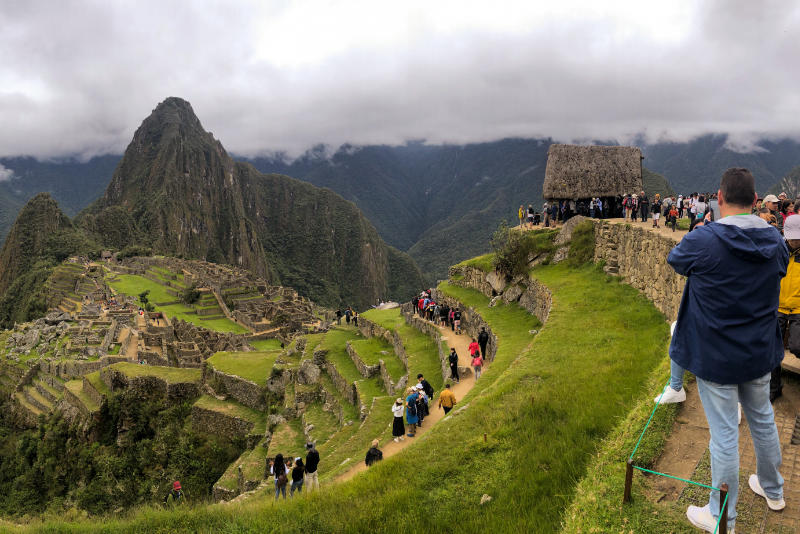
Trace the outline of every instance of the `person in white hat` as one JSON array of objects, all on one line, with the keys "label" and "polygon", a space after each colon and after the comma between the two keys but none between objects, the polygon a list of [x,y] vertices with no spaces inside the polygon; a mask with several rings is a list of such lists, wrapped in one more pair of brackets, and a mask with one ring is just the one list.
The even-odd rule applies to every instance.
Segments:
[{"label": "person in white hat", "polygon": [[762,205],[768,209],[771,214],[775,216],[778,230],[782,232],[783,230],[783,218],[780,213],[779,208],[779,200],[774,194],[770,194],[765,197]]}]

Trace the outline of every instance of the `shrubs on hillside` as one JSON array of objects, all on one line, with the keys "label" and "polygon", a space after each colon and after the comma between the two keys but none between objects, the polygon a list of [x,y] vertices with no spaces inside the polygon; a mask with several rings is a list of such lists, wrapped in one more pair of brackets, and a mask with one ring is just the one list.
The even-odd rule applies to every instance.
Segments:
[{"label": "shrubs on hillside", "polygon": [[494,234],[490,242],[492,248],[494,252],[494,268],[500,273],[512,278],[518,275],[527,275],[530,268],[529,264],[530,258],[544,254],[552,254],[556,248],[553,241],[557,232],[552,230],[546,230],[527,232],[521,232],[508,227],[504,221]]}]

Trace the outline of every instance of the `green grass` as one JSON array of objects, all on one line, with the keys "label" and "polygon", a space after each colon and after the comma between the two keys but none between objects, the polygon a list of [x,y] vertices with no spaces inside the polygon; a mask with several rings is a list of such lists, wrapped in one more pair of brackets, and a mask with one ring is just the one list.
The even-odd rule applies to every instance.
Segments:
[{"label": "green grass", "polygon": [[284,458],[301,456],[305,459],[305,445],[306,441],[302,429],[302,425],[300,419],[292,419],[277,426],[273,431],[268,451],[268,456],[273,457],[280,453]]},{"label": "green grass", "polygon": [[[274,507],[268,499],[254,498],[240,506],[208,507],[174,511],[143,510],[131,520],[112,518],[102,521],[43,525],[41,531],[148,532],[194,531],[243,533],[281,530],[289,532],[439,532],[450,528],[465,532],[560,532],[565,511],[575,499],[577,483],[594,463],[598,445],[616,429],[646,391],[653,369],[664,362],[668,329],[663,316],[635,290],[590,267],[571,270],[563,265],[541,267],[534,274],[553,291],[553,306],[547,323],[535,338],[528,333],[538,322],[516,305],[487,306],[489,300],[477,292],[445,284],[441,288],[479,310],[500,340],[495,360],[468,395],[458,403],[469,408],[442,421],[398,455],[388,458],[346,484],[325,487],[311,499],[297,499]],[[341,448],[321,451],[321,477],[336,471]],[[391,421],[387,406],[374,410],[376,427],[360,434],[365,440]],[[352,461],[361,461],[367,449],[356,447],[348,447]],[[637,532],[636,529],[600,529],[596,532]],[[479,506],[482,494],[493,496],[492,502]],[[335,435],[325,447],[333,447],[338,440]],[[587,505],[590,515],[596,508]]]},{"label": "green grass", "polygon": [[250,433],[257,434],[263,434],[266,429],[266,414],[250,408],[232,400],[219,400],[214,397],[203,395],[194,403],[195,406],[246,420],[252,422],[254,426]]},{"label": "green grass", "polygon": [[690,226],[691,220],[688,218],[679,218],[681,219],[677,219],[677,229],[682,230],[686,230],[688,231]]},{"label": "green grass", "polygon": [[148,365],[142,365],[131,362],[118,362],[108,367],[118,371],[129,377],[155,376],[164,380],[168,383],[181,383],[192,382],[199,383],[202,378],[202,370],[194,368],[182,368]]},{"label": "green grass", "polygon": [[339,423],[335,415],[329,412],[324,411],[321,403],[316,402],[306,407],[305,418],[306,423],[314,425],[314,429],[312,429],[311,434],[314,438],[318,446],[327,441],[340,427]]},{"label": "green grass", "polygon": [[354,341],[360,338],[355,328],[340,326],[331,329],[324,337],[320,344],[321,347],[328,350],[326,358],[333,363],[340,375],[349,383],[363,379],[355,365],[346,351],[345,344],[348,341]]},{"label": "green grass", "polygon": [[100,371],[96,371],[85,376],[85,377],[98,393],[107,397],[111,397],[111,392],[107,385],[101,380],[100,375]]},{"label": "green grass", "polygon": [[215,369],[227,374],[235,375],[255,383],[260,386],[266,386],[267,380],[270,375],[273,365],[281,351],[271,351],[237,352],[219,352],[208,358],[207,363]]},{"label": "green grass", "polygon": [[454,266],[455,267],[473,267],[487,273],[494,270],[494,253],[488,253],[464,261]]},{"label": "green grass", "polygon": [[79,399],[90,412],[97,412],[101,407],[84,392],[83,391],[83,384],[81,379],[68,381],[64,385],[65,389],[69,391]]},{"label": "green grass", "polygon": [[443,382],[437,347],[434,339],[422,333],[415,328],[407,325],[401,313],[399,308],[384,310],[370,310],[364,313],[364,317],[383,327],[397,332],[401,339],[408,358],[408,371],[411,378],[409,383],[415,383],[417,374],[422,373],[436,391],[441,391],[443,387]]},{"label": "green grass", "polygon": [[267,456],[267,447],[263,447],[263,439],[251,450],[247,450],[241,454],[239,458],[231,464],[216,484],[226,489],[233,490],[237,488],[238,482],[238,467],[242,465],[242,470],[245,480],[262,480],[264,475],[265,460]]},{"label": "green grass", "polygon": [[332,396],[336,398],[343,410],[343,422],[354,421],[358,422],[359,414],[358,409],[352,404],[346,400],[336,388],[327,372],[323,371],[320,375],[320,385],[327,390]]},{"label": "green grass", "polygon": [[256,349],[260,351],[277,350],[281,350],[281,341],[277,339],[266,339],[264,340],[259,340],[249,341],[249,344],[253,346]]},{"label": "green grass", "polygon": [[382,338],[371,338],[355,340],[351,342],[351,346],[367,365],[379,365],[379,360],[383,360],[387,371],[390,376],[396,383],[406,372],[405,366],[394,353],[392,346]]},{"label": "green grass", "polygon": [[156,302],[173,302],[178,298],[168,293],[167,287],[151,280],[137,275],[120,275],[117,281],[107,280],[108,284],[117,292],[130,296],[136,297],[146,290],[150,291],[148,298],[150,302],[154,304],[156,310],[164,313],[171,319],[180,319],[208,329],[221,332],[244,333],[249,332],[246,328],[226,318],[207,320],[203,320],[196,314],[196,310],[189,306],[182,304],[172,304],[164,306],[155,305]]}]

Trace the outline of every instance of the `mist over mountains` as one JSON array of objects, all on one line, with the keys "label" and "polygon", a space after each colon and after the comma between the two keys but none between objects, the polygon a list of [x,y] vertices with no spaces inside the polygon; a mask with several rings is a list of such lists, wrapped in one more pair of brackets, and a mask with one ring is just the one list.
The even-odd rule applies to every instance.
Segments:
[{"label": "mist over mountains", "polygon": [[[261,172],[284,174],[336,192],[359,207],[389,245],[408,252],[431,279],[442,278],[451,263],[486,251],[491,233],[502,220],[513,221],[519,204],[541,206],[541,191],[550,139],[505,139],[492,142],[461,145],[428,145],[418,141],[399,146],[377,145],[360,146],[346,145],[333,150],[320,144],[292,161],[279,155],[251,158],[233,157],[250,163]],[[736,152],[729,147],[727,135],[706,135],[685,143],[637,144],[643,149],[645,168],[663,175],[676,192],[714,191],[723,170],[732,166],[745,166],[753,171],[758,192],[766,191],[800,161],[800,143],[790,139],[760,140],[750,152]],[[86,161],[40,162],[31,158],[1,158],[0,163],[15,176],[0,183],[0,236],[5,236],[18,211],[25,201],[39,191],[49,191],[67,215],[73,215],[103,193],[119,160],[118,156],[108,155]]]}]

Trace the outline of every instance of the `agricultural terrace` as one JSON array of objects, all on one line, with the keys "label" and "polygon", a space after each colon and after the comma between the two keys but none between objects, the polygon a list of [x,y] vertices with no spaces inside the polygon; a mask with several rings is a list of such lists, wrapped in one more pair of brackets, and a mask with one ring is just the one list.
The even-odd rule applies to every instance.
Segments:
[{"label": "agricultural terrace", "polygon": [[[651,397],[653,383],[666,381],[665,355],[668,331],[664,317],[635,290],[592,266],[573,268],[562,265],[537,267],[532,275],[551,289],[553,300],[548,322],[543,325],[516,304],[489,306],[489,299],[476,291],[443,283],[439,289],[480,313],[498,338],[498,350],[493,364],[459,404],[463,410],[442,420],[401,453],[386,459],[345,484],[323,484],[323,490],[311,498],[295,499],[274,507],[268,491],[236,505],[143,511],[132,518],[66,524],[55,522],[29,529],[63,533],[75,529],[93,532],[172,532],[178,530],[254,532],[272,531],[278,524],[283,531],[354,532],[440,531],[444,525],[456,525],[464,532],[592,532],[629,531],[628,527],[608,529],[596,524],[583,528],[595,516],[606,517],[619,511],[619,500],[596,502],[584,477],[616,473],[595,454],[610,440],[619,440],[618,429],[636,427],[641,418],[637,407]],[[321,448],[321,475],[339,470],[342,443],[352,443],[348,453],[362,458],[368,443],[355,438],[357,430],[338,438],[339,430]],[[353,329],[335,328],[323,337],[318,346],[327,348],[340,373],[363,383],[347,364],[344,342],[359,339]],[[382,435],[382,424],[389,426],[388,408],[392,400],[375,383],[371,413],[359,428],[363,428],[374,414],[384,413],[369,434]],[[289,430],[285,430],[286,451],[292,453],[300,444]],[[371,319],[385,324],[398,319],[370,311]],[[405,510],[419,510],[420,503],[428,503],[423,513],[401,513]],[[587,519],[577,528],[572,520],[575,514]],[[493,498],[487,504],[479,505],[484,494]],[[598,512],[599,507],[612,509],[606,516]],[[642,445],[643,455],[655,445]]]}]

